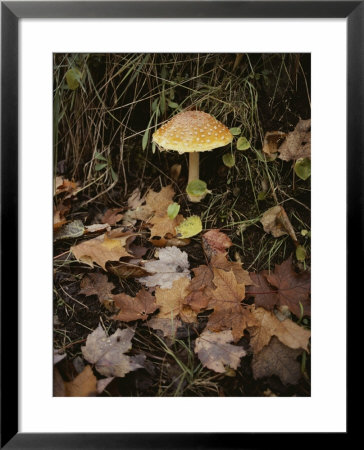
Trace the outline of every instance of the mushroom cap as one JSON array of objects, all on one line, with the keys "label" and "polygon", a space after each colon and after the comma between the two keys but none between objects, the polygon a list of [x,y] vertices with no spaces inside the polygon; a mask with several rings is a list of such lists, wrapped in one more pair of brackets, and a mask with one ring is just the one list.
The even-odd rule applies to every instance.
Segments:
[{"label": "mushroom cap", "polygon": [[232,141],[233,137],[228,128],[209,114],[201,111],[188,111],[179,113],[157,130],[153,135],[153,141],[164,150],[174,150],[180,153],[208,151],[228,144]]}]

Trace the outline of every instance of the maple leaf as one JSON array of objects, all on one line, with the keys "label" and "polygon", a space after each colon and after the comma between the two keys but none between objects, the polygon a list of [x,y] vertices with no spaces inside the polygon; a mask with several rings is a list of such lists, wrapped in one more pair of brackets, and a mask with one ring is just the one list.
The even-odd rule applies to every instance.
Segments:
[{"label": "maple leaf", "polygon": [[102,224],[108,224],[112,226],[113,226],[123,218],[123,214],[120,214],[122,210],[121,208],[111,208],[113,209],[108,209],[104,214],[101,219]]},{"label": "maple leaf", "polygon": [[132,345],[131,341],[135,332],[132,328],[118,329],[112,336],[108,337],[100,324],[87,338],[86,345],[81,348],[84,358],[89,362],[95,365],[97,371],[101,374],[107,377],[123,377],[130,372],[143,367],[145,355],[130,356],[124,354],[131,349]]},{"label": "maple leaf", "polygon": [[163,238],[168,234],[172,237],[176,236],[176,228],[184,219],[182,215],[177,215],[174,219],[170,219],[166,213],[165,215],[161,216],[154,215],[149,221],[152,226],[150,232],[151,239],[156,236]]},{"label": "maple leaf", "polygon": [[136,295],[134,298],[124,293],[118,294],[112,296],[115,306],[120,309],[117,315],[113,315],[112,319],[121,321],[128,322],[140,319],[143,320],[147,320],[148,314],[152,314],[157,308],[155,298],[149,292],[142,288]]},{"label": "maple leaf", "polygon": [[250,277],[253,281],[254,285],[247,287],[247,292],[248,296],[253,296],[255,300],[256,307],[263,307],[268,310],[273,310],[274,306],[278,303],[278,295],[276,289],[273,289],[271,285],[267,281],[267,277],[269,273],[267,270],[265,270],[258,273],[250,273]]},{"label": "maple leaf", "polygon": [[190,284],[188,288],[189,294],[185,297],[184,303],[190,306],[192,310],[198,313],[207,307],[211,299],[211,297],[209,289],[213,289],[215,287],[212,281],[213,279],[213,272],[209,266],[204,265],[200,265],[199,267],[192,269],[195,275]]},{"label": "maple leaf", "polygon": [[186,278],[190,279],[188,256],[186,252],[183,252],[176,247],[172,246],[173,247],[161,248],[159,251],[159,260],[150,261],[146,262],[144,266],[147,271],[155,274],[137,279],[139,282],[149,287],[159,286],[163,288],[171,288],[174,281],[180,278]]},{"label": "maple leaf", "polygon": [[217,288],[208,290],[211,297],[208,307],[215,310],[209,317],[207,328],[214,331],[219,331],[231,328],[233,337],[235,342],[239,340],[243,335],[244,331],[247,327],[255,325],[255,320],[250,311],[249,307],[242,306],[241,303],[245,296],[245,284],[238,284],[233,271],[227,272],[222,269],[213,268],[214,277],[212,282]]},{"label": "maple leaf", "polygon": [[96,295],[98,296],[99,300],[108,310],[113,311],[114,307],[114,303],[111,292],[115,287],[113,283],[109,282],[107,277],[105,274],[97,273],[88,273],[81,281],[80,285],[81,289],[79,293],[87,296]]},{"label": "maple leaf", "polygon": [[[267,275],[267,279],[270,284],[277,288],[278,301],[277,304],[283,306],[288,306],[291,312],[300,318],[302,316],[311,314],[310,289],[310,272],[296,273],[294,270],[292,262],[292,255],[280,265],[275,265],[274,273]],[[302,305],[302,311],[300,305]]]},{"label": "maple leaf", "polygon": [[233,245],[231,240],[226,234],[221,232],[217,229],[212,229],[202,235],[202,242],[203,248],[209,260],[210,260],[212,256],[220,253],[224,255],[227,253],[227,249]]},{"label": "maple leaf", "polygon": [[302,353],[302,350],[289,348],[280,342],[277,338],[273,336],[269,344],[262,349],[260,353],[253,355],[252,365],[253,375],[255,379],[277,375],[285,385],[290,384],[297,384],[302,375],[300,365],[296,358]]},{"label": "maple leaf", "polygon": [[288,319],[281,321],[271,312],[266,310],[263,308],[253,308],[251,312],[256,322],[255,326],[248,328],[250,336],[250,344],[254,352],[255,353],[259,353],[269,342],[272,336],[276,336],[282,343],[291,348],[295,349],[299,348],[308,351],[308,342],[311,334],[309,330],[307,330]]},{"label": "maple leaf", "polygon": [[163,318],[155,317],[153,318],[148,320],[148,322],[144,325],[157,330],[161,330],[163,332],[163,336],[166,337],[174,337],[176,334],[178,328],[182,327],[182,323],[179,319],[173,318]]},{"label": "maple leaf", "polygon": [[191,323],[197,321],[197,314],[188,305],[184,304],[184,300],[188,293],[188,287],[190,283],[190,280],[186,278],[181,278],[174,281],[172,287],[168,289],[157,288],[155,293],[156,301],[160,311],[157,317],[160,318],[171,319],[179,315],[184,322]]},{"label": "maple leaf", "polygon": [[233,341],[233,336],[231,331],[227,330],[215,333],[208,330],[206,330],[195,340],[195,352],[198,356],[204,367],[206,367],[218,373],[222,373],[226,372],[225,365],[233,369],[237,369],[240,363],[240,358],[246,355],[246,351],[241,347],[229,343]]},{"label": "maple leaf", "polygon": [[175,194],[174,190],[171,184],[165,187],[162,187],[160,191],[156,192],[152,190],[149,190],[146,196],[146,204],[156,215],[160,215],[164,216],[167,212],[168,206],[173,202],[172,200]]},{"label": "maple leaf", "polygon": [[300,120],[297,124],[294,130],[288,134],[285,140],[279,148],[278,150],[280,154],[279,158],[286,161],[296,160],[300,158],[311,158],[311,119],[306,120]]},{"label": "maple leaf", "polygon": [[70,382],[65,382],[65,396],[72,397],[82,397],[95,396],[97,393],[97,380],[95,376],[92,371],[91,366],[87,365],[80,374],[79,374]]},{"label": "maple leaf", "polygon": [[227,260],[226,255],[219,254],[212,257],[211,262],[211,266],[220,269],[227,271],[232,270],[236,279],[238,284],[243,284],[247,286],[252,284],[252,281],[250,277],[249,272],[243,269],[241,263],[237,262],[234,262]]},{"label": "maple leaf", "polygon": [[97,263],[101,267],[106,270],[105,266],[107,261],[118,261],[121,257],[132,256],[125,248],[133,235],[132,233],[128,232],[124,233],[117,229],[95,238],[83,242],[75,246],[71,246],[71,251],[74,255],[76,259],[89,265],[94,268],[93,263]]}]

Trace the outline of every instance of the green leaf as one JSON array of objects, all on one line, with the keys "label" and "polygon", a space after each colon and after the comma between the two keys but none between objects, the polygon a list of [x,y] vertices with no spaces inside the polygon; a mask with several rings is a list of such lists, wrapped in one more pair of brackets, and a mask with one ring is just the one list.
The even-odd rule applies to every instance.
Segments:
[{"label": "green leaf", "polygon": [[187,185],[186,191],[188,195],[199,196],[205,194],[207,190],[207,185],[204,181],[197,179],[192,181]]},{"label": "green leaf", "polygon": [[81,74],[80,70],[74,67],[74,68],[69,69],[66,73],[66,81],[68,86],[70,90],[75,90],[79,87],[81,79],[82,74]]},{"label": "green leaf", "polygon": [[235,164],[235,156],[230,153],[225,153],[222,158],[224,165],[230,168],[234,166]]},{"label": "green leaf", "polygon": [[180,106],[176,103],[169,100],[168,101],[168,106],[173,109],[175,109],[179,107]]},{"label": "green leaf", "polygon": [[257,198],[259,201],[263,201],[266,198],[267,192],[261,191],[258,194]]},{"label": "green leaf", "polygon": [[159,102],[159,98],[157,98],[153,101],[152,106],[152,111],[155,112],[157,110]]},{"label": "green leaf", "polygon": [[238,150],[242,151],[246,150],[250,148],[250,143],[245,137],[241,136],[237,141],[237,142],[236,146]]},{"label": "green leaf", "polygon": [[306,257],[306,250],[303,246],[299,245],[296,249],[296,257],[298,261],[305,261]]},{"label": "green leaf", "polygon": [[107,162],[107,160],[101,153],[97,152],[95,152],[95,158],[99,160],[102,160]]},{"label": "green leaf", "polygon": [[234,128],[230,128],[229,132],[230,130],[230,132],[233,136],[237,136],[241,134],[241,128],[239,127],[232,127]]},{"label": "green leaf", "polygon": [[180,209],[180,205],[179,204],[174,202],[168,206],[167,213],[168,217],[173,220],[177,215]]},{"label": "green leaf", "polygon": [[118,180],[118,176],[117,175],[111,166],[111,175],[114,182],[116,182]]},{"label": "green leaf", "polygon": [[294,168],[296,175],[303,180],[305,180],[310,177],[311,173],[311,162],[310,158],[301,158],[296,161]]},{"label": "green leaf", "polygon": [[101,170],[107,166],[107,163],[99,163],[95,164],[95,169],[96,171],[100,171]]},{"label": "green leaf", "polygon": [[202,231],[202,224],[201,220],[199,216],[191,216],[186,219],[177,227],[176,228],[177,234],[178,232],[177,236],[183,239],[191,237],[196,235]]}]

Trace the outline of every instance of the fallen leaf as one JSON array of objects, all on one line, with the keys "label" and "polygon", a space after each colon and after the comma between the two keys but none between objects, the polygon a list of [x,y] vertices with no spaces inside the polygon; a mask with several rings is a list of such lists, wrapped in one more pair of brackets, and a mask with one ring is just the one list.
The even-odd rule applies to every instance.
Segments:
[{"label": "fallen leaf", "polygon": [[159,216],[155,215],[148,221],[152,226],[150,232],[150,236],[152,240],[156,235],[162,238],[169,234],[173,237],[177,235],[176,228],[184,219],[182,215],[177,215],[174,219],[170,219],[166,213],[164,216]]},{"label": "fallen leaf", "polygon": [[142,288],[136,295],[134,298],[124,293],[118,294],[112,296],[115,306],[120,309],[118,313],[111,318],[115,320],[119,320],[124,322],[128,322],[141,319],[141,320],[145,320],[148,318],[148,314],[151,314],[157,309],[155,297],[150,294],[149,292]]},{"label": "fallen leaf", "polygon": [[177,235],[177,237],[179,237],[183,239],[187,238],[192,237],[198,234],[202,231],[202,224],[201,220],[199,216],[191,216],[187,218],[181,223],[176,227]]},{"label": "fallen leaf", "polygon": [[208,289],[214,289],[214,284],[212,283],[213,277],[213,273],[212,269],[208,266],[204,265],[200,265],[199,267],[192,269],[195,275],[192,279],[188,287],[189,294],[186,297],[184,301],[185,304],[189,305],[192,310],[198,313],[202,310],[206,309],[211,299],[211,296]]},{"label": "fallen leaf", "polygon": [[180,250],[176,247],[172,246],[173,247],[161,248],[159,251],[159,260],[149,261],[145,262],[145,269],[149,272],[155,274],[137,279],[139,282],[149,287],[159,286],[165,289],[171,288],[174,281],[181,278],[186,278],[190,279],[189,265],[187,253]]},{"label": "fallen leaf", "polygon": [[158,318],[172,319],[179,315],[183,322],[192,323],[197,321],[197,315],[188,305],[184,304],[184,300],[188,293],[188,287],[190,283],[190,280],[186,278],[181,278],[174,281],[172,287],[169,289],[156,288],[155,296],[157,305],[159,308]]},{"label": "fallen leaf", "polygon": [[76,220],[71,222],[64,225],[55,232],[54,236],[54,240],[68,239],[75,238],[82,236],[84,233],[85,228],[82,221],[80,220]]},{"label": "fallen leaf", "polygon": [[211,267],[215,267],[215,268],[224,270],[228,272],[232,270],[238,284],[243,284],[247,286],[252,284],[252,281],[250,277],[249,272],[243,269],[241,262],[233,262],[228,260],[225,255],[221,254],[216,254],[218,255],[213,256],[211,260]]},{"label": "fallen leaf", "polygon": [[71,246],[71,251],[74,255],[76,259],[89,265],[94,268],[94,263],[96,263],[105,270],[107,270],[105,266],[107,261],[118,261],[121,257],[130,256],[134,256],[127,252],[125,247],[130,239],[135,235],[130,232],[123,233],[113,229],[112,231],[92,239],[85,241],[75,246]]},{"label": "fallen leaf", "polygon": [[178,328],[182,327],[182,323],[179,319],[173,318],[164,318],[153,317],[153,318],[148,320],[144,326],[148,326],[153,329],[160,330],[163,332],[163,336],[166,337],[175,337]]},{"label": "fallen leaf", "polygon": [[110,311],[114,311],[114,301],[111,292],[115,287],[113,283],[109,282],[107,277],[105,274],[97,273],[88,273],[81,281],[80,285],[81,289],[79,293],[87,296],[96,295],[98,296],[100,302]]},{"label": "fallen leaf", "polygon": [[104,231],[110,231],[110,224],[106,223],[104,224],[94,224],[86,226],[85,227],[84,233],[86,234],[89,233],[94,233]]},{"label": "fallen leaf", "polygon": [[123,218],[123,214],[120,214],[122,210],[121,208],[111,208],[113,209],[108,209],[104,214],[101,219],[102,224],[108,224],[112,226],[113,226]]},{"label": "fallen leaf", "polygon": [[274,131],[270,132],[266,132],[265,136],[264,137],[263,148],[263,152],[269,155],[276,153],[278,151],[279,147],[287,136],[287,133],[285,133],[281,131]]},{"label": "fallen leaf", "polygon": [[273,288],[267,281],[268,271],[265,270],[258,273],[250,273],[250,277],[253,281],[254,285],[247,287],[247,295],[254,297],[256,307],[263,307],[268,310],[273,310],[274,306],[278,303],[278,297],[277,290]]},{"label": "fallen leaf", "polygon": [[75,191],[78,187],[78,183],[70,181],[61,176],[57,176],[55,182],[55,188],[54,195],[57,195],[65,193],[69,194],[64,198],[67,198],[71,196],[76,194]]},{"label": "fallen leaf", "polygon": [[195,352],[198,356],[204,367],[206,367],[218,373],[225,373],[227,366],[233,369],[237,369],[240,363],[240,358],[246,355],[246,351],[241,347],[235,345],[231,345],[230,342],[233,341],[233,336],[230,330],[223,331],[216,333],[206,330],[195,340]]},{"label": "fallen leaf", "polygon": [[132,209],[136,209],[142,205],[145,201],[145,198],[141,196],[141,193],[139,188],[136,188],[132,193],[128,199],[127,202],[129,208]]},{"label": "fallen leaf", "polygon": [[297,240],[295,233],[290,221],[283,207],[281,206],[275,206],[264,212],[264,213],[260,221],[261,221],[265,232],[270,233],[275,237],[279,237],[288,233],[296,244]]},{"label": "fallen leaf", "polygon": [[173,164],[170,170],[170,177],[175,181],[177,181],[180,175],[182,166],[179,164]]},{"label": "fallen leaf", "polygon": [[65,382],[65,392],[66,396],[71,397],[84,397],[95,396],[97,393],[97,380],[95,376],[92,371],[91,366],[87,365],[82,372],[78,375],[70,382]]},{"label": "fallen leaf", "polygon": [[100,324],[92,333],[88,335],[85,346],[81,347],[84,358],[89,362],[95,365],[97,371],[101,374],[107,377],[115,376],[118,377],[123,377],[128,373],[143,367],[146,355],[128,356],[124,354],[132,348],[131,341],[135,332],[132,328],[118,329],[112,336],[108,337]]},{"label": "fallen leaf", "polygon": [[296,358],[302,353],[302,350],[289,348],[280,342],[276,337],[272,337],[271,342],[258,353],[253,355],[252,365],[253,375],[255,379],[257,379],[274,375],[278,376],[284,385],[291,384],[293,385],[298,383],[302,375],[300,365]]},{"label": "fallen leaf", "polygon": [[299,348],[308,351],[308,344],[311,333],[307,330],[288,319],[281,321],[270,311],[268,311],[263,308],[253,308],[251,312],[255,320],[257,325],[248,328],[250,336],[250,344],[255,354],[258,353],[267,345],[268,345],[272,336],[276,336],[283,344],[291,348],[295,349]]},{"label": "fallen leaf", "polygon": [[294,315],[295,314],[299,318],[306,315],[311,316],[311,305],[310,294],[311,284],[310,282],[311,278],[309,272],[295,273],[292,261],[292,255],[280,265],[276,265],[273,273],[267,275],[267,281],[277,289],[278,300],[277,304],[282,306],[286,305]]},{"label": "fallen leaf", "polygon": [[217,229],[212,229],[202,235],[202,245],[208,259],[210,260],[212,256],[217,254],[221,254],[225,255],[227,253],[227,249],[233,245],[231,240],[228,236]]},{"label": "fallen leaf", "polygon": [[112,262],[107,263],[107,270],[111,273],[122,279],[142,277],[151,275],[151,273],[146,270],[142,264],[144,264],[144,260],[137,259],[133,259],[127,262],[124,261]]},{"label": "fallen leaf", "polygon": [[146,205],[155,213],[153,214],[164,216],[167,212],[168,206],[173,202],[173,198],[175,194],[174,190],[171,184],[165,187],[162,187],[160,191],[156,192],[152,190],[148,191],[146,198]]},{"label": "fallen leaf", "polygon": [[214,275],[213,282],[217,289],[208,289],[211,297],[208,307],[214,309],[214,312],[209,316],[209,320],[207,326],[208,330],[217,331],[225,330],[231,328],[234,341],[238,341],[243,335],[246,328],[255,324],[255,320],[250,311],[250,307],[242,306],[241,303],[245,296],[245,284],[238,284],[233,271],[227,272],[221,269],[213,268]]},{"label": "fallen leaf", "polygon": [[278,149],[279,153],[279,158],[286,161],[296,160],[300,158],[311,158],[311,119],[305,120],[300,119],[298,123],[293,131],[288,134],[285,140]]},{"label": "fallen leaf", "polygon": [[66,358],[66,353],[60,354],[59,355],[58,350],[54,349],[53,354],[53,364],[55,365],[57,364],[65,358]]}]

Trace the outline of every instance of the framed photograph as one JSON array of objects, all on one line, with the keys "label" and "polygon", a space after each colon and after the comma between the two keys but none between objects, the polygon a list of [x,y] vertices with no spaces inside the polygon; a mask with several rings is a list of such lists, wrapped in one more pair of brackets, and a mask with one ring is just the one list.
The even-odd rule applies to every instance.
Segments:
[{"label": "framed photograph", "polygon": [[1,2],[1,391],[1,448],[20,448],[233,448],[248,447],[282,439],[309,439],[309,433],[347,439],[347,300],[361,269],[351,249],[362,245],[363,95],[363,2],[242,1]]}]

